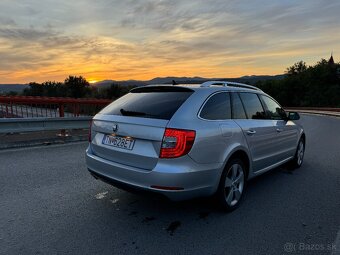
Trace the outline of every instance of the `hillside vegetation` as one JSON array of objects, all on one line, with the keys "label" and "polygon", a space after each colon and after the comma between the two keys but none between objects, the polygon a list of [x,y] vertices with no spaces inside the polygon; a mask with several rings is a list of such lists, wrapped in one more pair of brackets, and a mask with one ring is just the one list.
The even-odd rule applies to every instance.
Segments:
[{"label": "hillside vegetation", "polygon": [[301,61],[288,68],[287,68],[285,77],[280,80],[275,80],[259,81],[255,85],[275,98],[279,102],[284,106],[309,107],[340,107],[340,64],[335,64],[330,61],[323,59],[313,66],[306,66],[305,62]]}]

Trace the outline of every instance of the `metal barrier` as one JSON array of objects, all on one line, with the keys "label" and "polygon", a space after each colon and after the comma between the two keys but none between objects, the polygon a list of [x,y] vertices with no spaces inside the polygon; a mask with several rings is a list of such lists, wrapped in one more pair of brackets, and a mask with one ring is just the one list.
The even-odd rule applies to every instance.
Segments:
[{"label": "metal barrier", "polygon": [[288,111],[290,110],[307,111],[319,111],[336,112],[340,112],[340,108],[321,107],[284,107],[284,109]]},{"label": "metal barrier", "polygon": [[41,131],[53,130],[76,129],[85,129],[89,128],[90,122],[93,117],[75,117],[53,118],[0,118],[0,133],[17,133],[26,132]]},{"label": "metal barrier", "polygon": [[291,111],[310,114],[315,114],[326,115],[336,117],[340,117],[340,108],[332,108],[318,107],[297,107],[299,108],[293,107],[285,107],[284,109],[287,111]]},{"label": "metal barrier", "polygon": [[67,98],[45,97],[38,97],[16,96],[0,96],[0,118],[7,118],[52,117],[69,117],[88,116],[92,116],[95,114],[105,106],[112,102],[111,100],[103,99],[85,99]]}]

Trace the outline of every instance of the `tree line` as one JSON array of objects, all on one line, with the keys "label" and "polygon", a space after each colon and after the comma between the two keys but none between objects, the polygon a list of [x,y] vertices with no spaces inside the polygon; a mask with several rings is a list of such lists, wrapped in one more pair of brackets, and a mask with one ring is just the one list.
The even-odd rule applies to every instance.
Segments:
[{"label": "tree line", "polygon": [[255,85],[276,99],[281,105],[289,107],[340,107],[340,63],[336,64],[332,61],[329,61],[322,59],[314,65],[308,67],[305,62],[301,61],[294,64],[294,65],[287,68],[283,79],[279,80],[258,81]]},{"label": "tree line", "polygon": [[[301,61],[287,68],[283,79],[275,80],[257,81],[255,85],[276,99],[281,105],[289,107],[340,107],[340,64],[322,59],[314,65],[308,67],[305,62]],[[70,76],[63,82],[47,81],[40,84],[35,82],[29,83],[29,87],[24,90],[22,94],[28,96],[66,97],[81,98],[91,98],[116,99],[129,92],[134,86],[119,85],[114,83],[107,87],[101,88],[90,86],[89,82],[82,76]]]},{"label": "tree line", "polygon": [[41,83],[32,82],[28,84],[28,88],[25,88],[22,95],[27,96],[33,96],[56,97],[86,98],[111,99],[115,99],[120,97],[124,95],[130,91],[134,86],[124,86],[112,83],[109,87],[99,88],[95,86],[91,86],[85,78],[81,76],[70,76],[63,81],[65,82],[48,81]]}]

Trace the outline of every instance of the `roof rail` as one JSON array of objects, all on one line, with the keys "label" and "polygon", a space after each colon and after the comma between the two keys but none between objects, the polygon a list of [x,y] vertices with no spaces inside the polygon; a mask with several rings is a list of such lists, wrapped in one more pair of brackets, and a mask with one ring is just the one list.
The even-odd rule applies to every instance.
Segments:
[{"label": "roof rail", "polygon": [[218,85],[226,87],[237,87],[251,89],[262,91],[258,88],[257,87],[246,84],[234,82],[224,81],[206,81],[199,86],[202,87],[209,87],[213,85]]}]

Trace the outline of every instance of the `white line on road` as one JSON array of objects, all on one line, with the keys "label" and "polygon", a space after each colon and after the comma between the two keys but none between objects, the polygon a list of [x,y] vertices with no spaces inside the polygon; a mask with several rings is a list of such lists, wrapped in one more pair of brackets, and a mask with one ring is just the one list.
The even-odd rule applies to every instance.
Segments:
[{"label": "white line on road", "polygon": [[334,248],[336,249],[332,251],[332,255],[340,255],[340,229],[337,234],[337,235],[336,239],[334,243],[336,248]]}]

